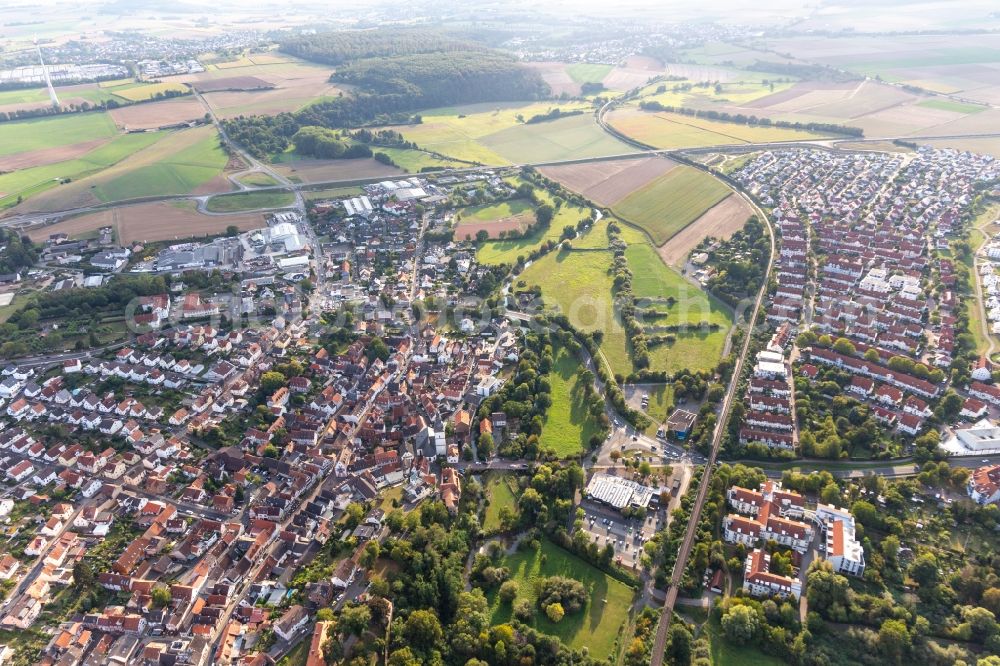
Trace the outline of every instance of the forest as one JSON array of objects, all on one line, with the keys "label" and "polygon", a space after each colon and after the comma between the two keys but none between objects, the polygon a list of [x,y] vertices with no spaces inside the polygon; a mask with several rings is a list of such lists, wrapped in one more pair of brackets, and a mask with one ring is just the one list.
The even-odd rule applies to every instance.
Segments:
[{"label": "forest", "polygon": [[[310,42],[310,58],[333,62],[350,54],[374,53],[378,56],[353,61],[338,69],[331,77],[332,82],[352,85],[355,90],[350,94],[318,102],[293,113],[282,113],[275,116],[245,116],[223,121],[227,133],[256,157],[261,158],[286,150],[299,130],[307,125],[330,129],[421,122],[417,111],[426,108],[483,102],[534,100],[547,96],[550,90],[538,73],[521,65],[511,57],[499,52],[469,44],[467,49],[443,51],[439,41],[431,54],[417,51],[432,48],[431,33],[421,33],[421,38],[391,46],[378,47],[375,42],[364,48],[359,45],[333,49],[328,56],[320,56],[319,41]],[[409,48],[409,52],[398,55],[381,55],[377,48],[394,49],[394,54]],[[445,49],[450,42],[444,39]]]},{"label": "forest", "polygon": [[290,55],[317,62],[338,66],[348,62],[367,58],[400,56],[421,53],[466,51],[479,50],[480,46],[446,31],[416,28],[412,29],[389,29],[362,31],[342,31],[296,36],[281,43],[280,49]]}]

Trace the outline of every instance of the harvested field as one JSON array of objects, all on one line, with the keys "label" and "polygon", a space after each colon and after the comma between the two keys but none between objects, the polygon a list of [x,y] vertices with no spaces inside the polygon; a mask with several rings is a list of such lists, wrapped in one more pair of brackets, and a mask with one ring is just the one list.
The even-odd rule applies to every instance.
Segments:
[{"label": "harvested field", "polygon": [[874,138],[910,134],[924,135],[943,134],[961,134],[966,132],[946,130],[940,128],[962,118],[962,114],[930,108],[925,108],[914,105],[907,105],[890,108],[855,119],[850,124],[864,128],[865,136]]},{"label": "harvested field", "polygon": [[157,94],[178,93],[188,93],[189,89],[182,84],[175,82],[165,82],[161,83],[155,83],[127,84],[123,86],[110,88],[108,90],[118,96],[131,102],[138,102],[153,99]]},{"label": "harvested field", "polygon": [[665,158],[648,157],[643,158],[551,166],[538,169],[546,176],[559,182],[566,187],[603,206],[612,206],[632,192],[661,176],[677,164]]},{"label": "harvested field", "polygon": [[514,231],[522,232],[536,222],[534,211],[529,201],[521,199],[516,199],[494,204],[462,209],[460,212],[461,218],[455,229],[455,239],[475,238],[480,231],[486,231],[491,239],[496,239],[500,237],[500,233]]},{"label": "harvested field", "polygon": [[745,72],[708,65],[669,63],[661,70],[665,75],[683,77],[691,81],[714,81],[725,83],[747,79],[749,75]]},{"label": "harvested field", "polygon": [[661,70],[654,70],[633,68],[628,66],[620,66],[614,68],[604,79],[603,84],[608,90],[625,91],[644,85],[653,77],[659,74]]},{"label": "harvested field", "polygon": [[553,95],[557,96],[563,93],[573,96],[579,95],[581,92],[580,84],[573,79],[566,70],[566,63],[556,62],[533,62],[531,63],[525,63],[529,68],[536,70],[546,83],[551,89]]},{"label": "harvested field", "polygon": [[862,81],[857,87],[849,92],[840,100],[824,105],[819,105],[810,109],[810,113],[844,119],[853,119],[880,111],[892,108],[917,99],[914,95],[905,92],[897,88],[868,81]]},{"label": "harvested field", "polygon": [[255,76],[236,76],[199,81],[191,85],[201,93],[221,91],[237,91],[256,90],[275,87],[273,83]]},{"label": "harvested field", "polygon": [[664,65],[657,59],[649,56],[633,55],[627,58],[625,62],[626,66],[632,69],[659,72],[664,69]]},{"label": "harvested field", "polygon": [[608,122],[617,130],[625,135],[657,148],[666,149],[738,144],[756,142],[808,140],[818,138],[823,135],[810,132],[784,128],[753,126],[711,120],[673,113],[652,113],[630,107],[623,109],[616,109],[607,115]]},{"label": "harvested field", "polygon": [[516,215],[490,221],[471,220],[464,220],[458,224],[455,230],[455,236],[456,240],[475,239],[479,232],[485,230],[488,234],[490,239],[499,239],[501,232],[517,231],[522,232],[535,221],[533,213],[521,213]]},{"label": "harvested field", "polygon": [[846,141],[835,143],[837,149],[848,151],[868,151],[904,153],[909,153],[914,151],[910,148],[894,144],[890,141]]},{"label": "harvested field", "polygon": [[929,111],[950,116],[954,119],[921,130],[916,136],[940,136],[994,134],[1000,130],[1000,110],[992,108],[982,112],[957,116],[953,113],[928,109],[921,109],[921,111]]},{"label": "harvested field", "polygon": [[380,163],[371,158],[328,160],[302,158],[292,160],[274,165],[275,170],[291,180],[307,184],[326,181],[347,180],[396,175],[406,173],[398,168]]},{"label": "harvested field", "polygon": [[194,202],[158,202],[99,211],[30,230],[28,235],[34,240],[40,241],[55,233],[68,233],[71,237],[84,235],[105,226],[114,226],[119,243],[126,245],[138,241],[151,242],[220,234],[231,224],[243,230],[248,230],[267,226],[263,214],[253,213],[209,216],[196,212]]},{"label": "harvested field", "polygon": [[734,193],[728,196],[674,236],[658,250],[663,261],[669,265],[677,267],[683,266],[692,250],[705,238],[709,236],[724,240],[728,239],[737,231],[743,227],[746,221],[752,214],[752,210],[742,197]]},{"label": "harvested field", "polygon": [[140,129],[153,129],[199,119],[205,115],[205,108],[192,96],[187,97],[132,105],[118,108],[109,112],[117,125],[127,130]]},{"label": "harvested field", "polygon": [[111,139],[96,139],[89,141],[18,153],[11,155],[0,156],[0,172],[5,172],[23,169],[75,159],[108,142]]},{"label": "harvested field", "polygon": [[937,148],[953,148],[958,150],[967,151],[994,156],[1000,159],[1000,137],[977,137],[971,136],[967,138],[949,139],[941,139],[922,141],[919,143]]},{"label": "harvested field", "polygon": [[[240,115],[259,114],[274,114],[285,111],[295,111],[317,100],[335,97],[345,90],[329,82],[330,69],[290,62],[277,64],[246,67],[246,74],[242,76],[211,76],[211,72],[200,76],[193,84],[199,87],[216,80],[229,81],[236,79],[258,79],[269,85],[269,89],[234,89],[230,86],[205,93],[204,98],[221,118],[232,118]],[[230,70],[226,73],[236,73]]]}]

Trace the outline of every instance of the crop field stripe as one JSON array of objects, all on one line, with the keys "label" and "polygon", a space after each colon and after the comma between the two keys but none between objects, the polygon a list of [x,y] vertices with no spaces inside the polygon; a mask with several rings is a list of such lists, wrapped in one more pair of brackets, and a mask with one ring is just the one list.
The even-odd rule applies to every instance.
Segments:
[{"label": "crop field stripe", "polygon": [[696,169],[685,166],[679,166],[618,202],[612,209],[617,215],[647,231],[655,244],[660,246],[714,205],[730,194],[731,190],[720,181]]},{"label": "crop field stripe", "polygon": [[0,123],[0,155],[7,155],[64,145],[68,145],[94,139],[114,136],[117,132],[117,128],[108,114],[104,112],[87,112]]}]

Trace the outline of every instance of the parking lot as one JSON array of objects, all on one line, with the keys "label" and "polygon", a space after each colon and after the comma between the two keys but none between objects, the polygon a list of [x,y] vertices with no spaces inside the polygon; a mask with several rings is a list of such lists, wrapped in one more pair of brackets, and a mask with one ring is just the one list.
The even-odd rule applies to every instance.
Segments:
[{"label": "parking lot", "polygon": [[601,549],[609,543],[614,547],[617,561],[626,568],[637,567],[645,543],[660,529],[665,526],[665,514],[659,511],[650,511],[644,521],[633,519],[626,520],[618,512],[590,500],[584,500],[581,505],[585,512],[583,528]]}]

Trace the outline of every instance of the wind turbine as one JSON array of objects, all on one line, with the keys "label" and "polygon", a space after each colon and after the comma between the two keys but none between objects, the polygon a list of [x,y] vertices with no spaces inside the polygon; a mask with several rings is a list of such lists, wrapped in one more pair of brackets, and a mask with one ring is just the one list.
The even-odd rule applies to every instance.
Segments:
[{"label": "wind turbine", "polygon": [[57,109],[61,106],[53,86],[46,66],[43,60],[37,38],[34,38],[34,42],[43,74],[48,89],[51,105]]}]

